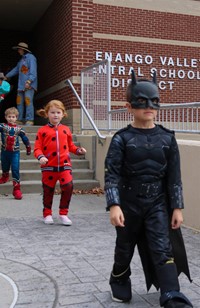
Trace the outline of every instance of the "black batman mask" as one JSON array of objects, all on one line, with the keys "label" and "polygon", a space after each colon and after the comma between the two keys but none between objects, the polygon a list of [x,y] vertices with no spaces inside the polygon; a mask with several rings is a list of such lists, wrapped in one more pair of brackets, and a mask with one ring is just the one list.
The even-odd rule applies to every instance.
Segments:
[{"label": "black batman mask", "polygon": [[158,87],[156,81],[156,73],[155,71],[153,77],[152,81],[148,80],[141,79],[137,81],[135,75],[134,71],[132,71],[132,80],[128,90],[129,94],[127,95],[128,99],[128,100],[131,104],[132,108],[139,109],[145,109],[147,108],[158,109],[160,108]]}]

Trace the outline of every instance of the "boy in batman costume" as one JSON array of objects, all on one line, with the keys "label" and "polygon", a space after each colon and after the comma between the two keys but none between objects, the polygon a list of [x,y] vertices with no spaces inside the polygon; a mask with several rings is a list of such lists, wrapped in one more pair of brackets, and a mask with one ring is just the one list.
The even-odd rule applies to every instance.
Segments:
[{"label": "boy in batman costume", "polygon": [[167,308],[185,308],[194,307],[184,294],[180,292],[178,276],[183,271],[191,281],[185,249],[180,227],[183,220],[182,212],[183,206],[183,200],[179,152],[177,143],[173,132],[153,122],[160,106],[158,88],[156,82],[156,73],[152,81],[146,80],[137,80],[133,71],[132,80],[127,89],[127,110],[133,115],[134,121],[125,128],[118,131],[112,138],[105,161],[105,189],[107,204],[107,208],[110,212],[110,223],[115,226],[117,234],[113,268],[110,278],[111,291],[113,300],[120,302],[128,302],[132,298],[130,277],[131,273],[130,266],[136,244],[137,245],[143,266],[148,291],[152,284],[160,291],[160,306]]}]

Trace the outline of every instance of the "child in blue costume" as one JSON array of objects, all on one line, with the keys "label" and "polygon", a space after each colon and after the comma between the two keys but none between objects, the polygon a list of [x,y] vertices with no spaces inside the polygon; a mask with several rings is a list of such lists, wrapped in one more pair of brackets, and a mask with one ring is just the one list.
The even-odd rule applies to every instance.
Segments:
[{"label": "child in blue costume", "polygon": [[0,179],[0,185],[9,181],[9,171],[11,167],[13,182],[13,195],[15,199],[22,199],[22,193],[20,189],[20,177],[19,173],[20,163],[20,151],[19,138],[20,136],[23,142],[26,147],[26,154],[29,155],[31,154],[31,148],[29,140],[25,132],[20,126],[16,125],[16,123],[18,116],[18,110],[14,107],[6,109],[5,116],[7,123],[0,123],[1,143],[2,141],[1,148],[1,158],[2,176]]},{"label": "child in blue costume", "polygon": [[[113,268],[110,278],[110,283],[113,300],[120,302],[129,302],[132,297],[131,282],[130,278],[131,272],[130,265],[136,244],[138,246],[148,289],[154,284],[157,289],[159,288],[161,293],[159,306],[167,308],[187,308],[192,307],[191,302],[181,293],[178,279],[178,275],[182,270],[190,278],[186,254],[180,230],[180,226],[183,221],[182,211],[183,207],[183,200],[179,152],[176,140],[173,132],[153,123],[159,108],[159,94],[155,74],[152,81],[146,80],[137,80],[133,71],[132,80],[127,89],[127,110],[133,115],[134,121],[125,128],[118,131],[112,138],[105,162],[105,190],[107,202],[107,208],[110,212],[110,223],[115,226],[117,234]],[[175,252],[174,247],[177,251],[177,242],[182,245],[180,250]]]},{"label": "child in blue costume", "polygon": [[0,104],[3,101],[4,97],[4,95],[10,92],[10,84],[6,81],[4,79],[5,77],[3,73],[1,71],[0,73]]}]

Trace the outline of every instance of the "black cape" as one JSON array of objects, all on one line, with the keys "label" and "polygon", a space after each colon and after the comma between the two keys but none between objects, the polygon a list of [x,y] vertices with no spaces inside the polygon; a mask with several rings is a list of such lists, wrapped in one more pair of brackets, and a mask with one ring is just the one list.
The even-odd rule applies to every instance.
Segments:
[{"label": "black cape", "polygon": [[[192,280],[190,274],[188,263],[187,256],[183,239],[181,229],[171,229],[170,227],[169,234],[171,243],[174,257],[174,261],[177,267],[178,275],[182,272],[187,276],[190,282],[192,282]],[[145,236],[143,233],[137,245],[143,268],[144,273],[146,282],[147,290],[148,292],[152,285],[154,285],[158,291],[159,287],[159,284],[156,275],[152,260],[149,256],[149,253]]]}]

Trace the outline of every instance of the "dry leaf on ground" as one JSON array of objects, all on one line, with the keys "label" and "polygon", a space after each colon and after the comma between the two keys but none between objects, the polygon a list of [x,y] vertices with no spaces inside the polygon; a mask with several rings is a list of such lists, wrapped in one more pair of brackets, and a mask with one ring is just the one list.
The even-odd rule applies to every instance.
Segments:
[{"label": "dry leaf on ground", "polygon": [[[104,190],[102,188],[98,187],[88,190],[84,190],[76,189],[73,190],[73,194],[77,195],[78,194],[95,194],[99,196],[100,195],[104,194]],[[61,190],[60,189],[56,189],[54,194],[58,195],[61,194]]]}]

